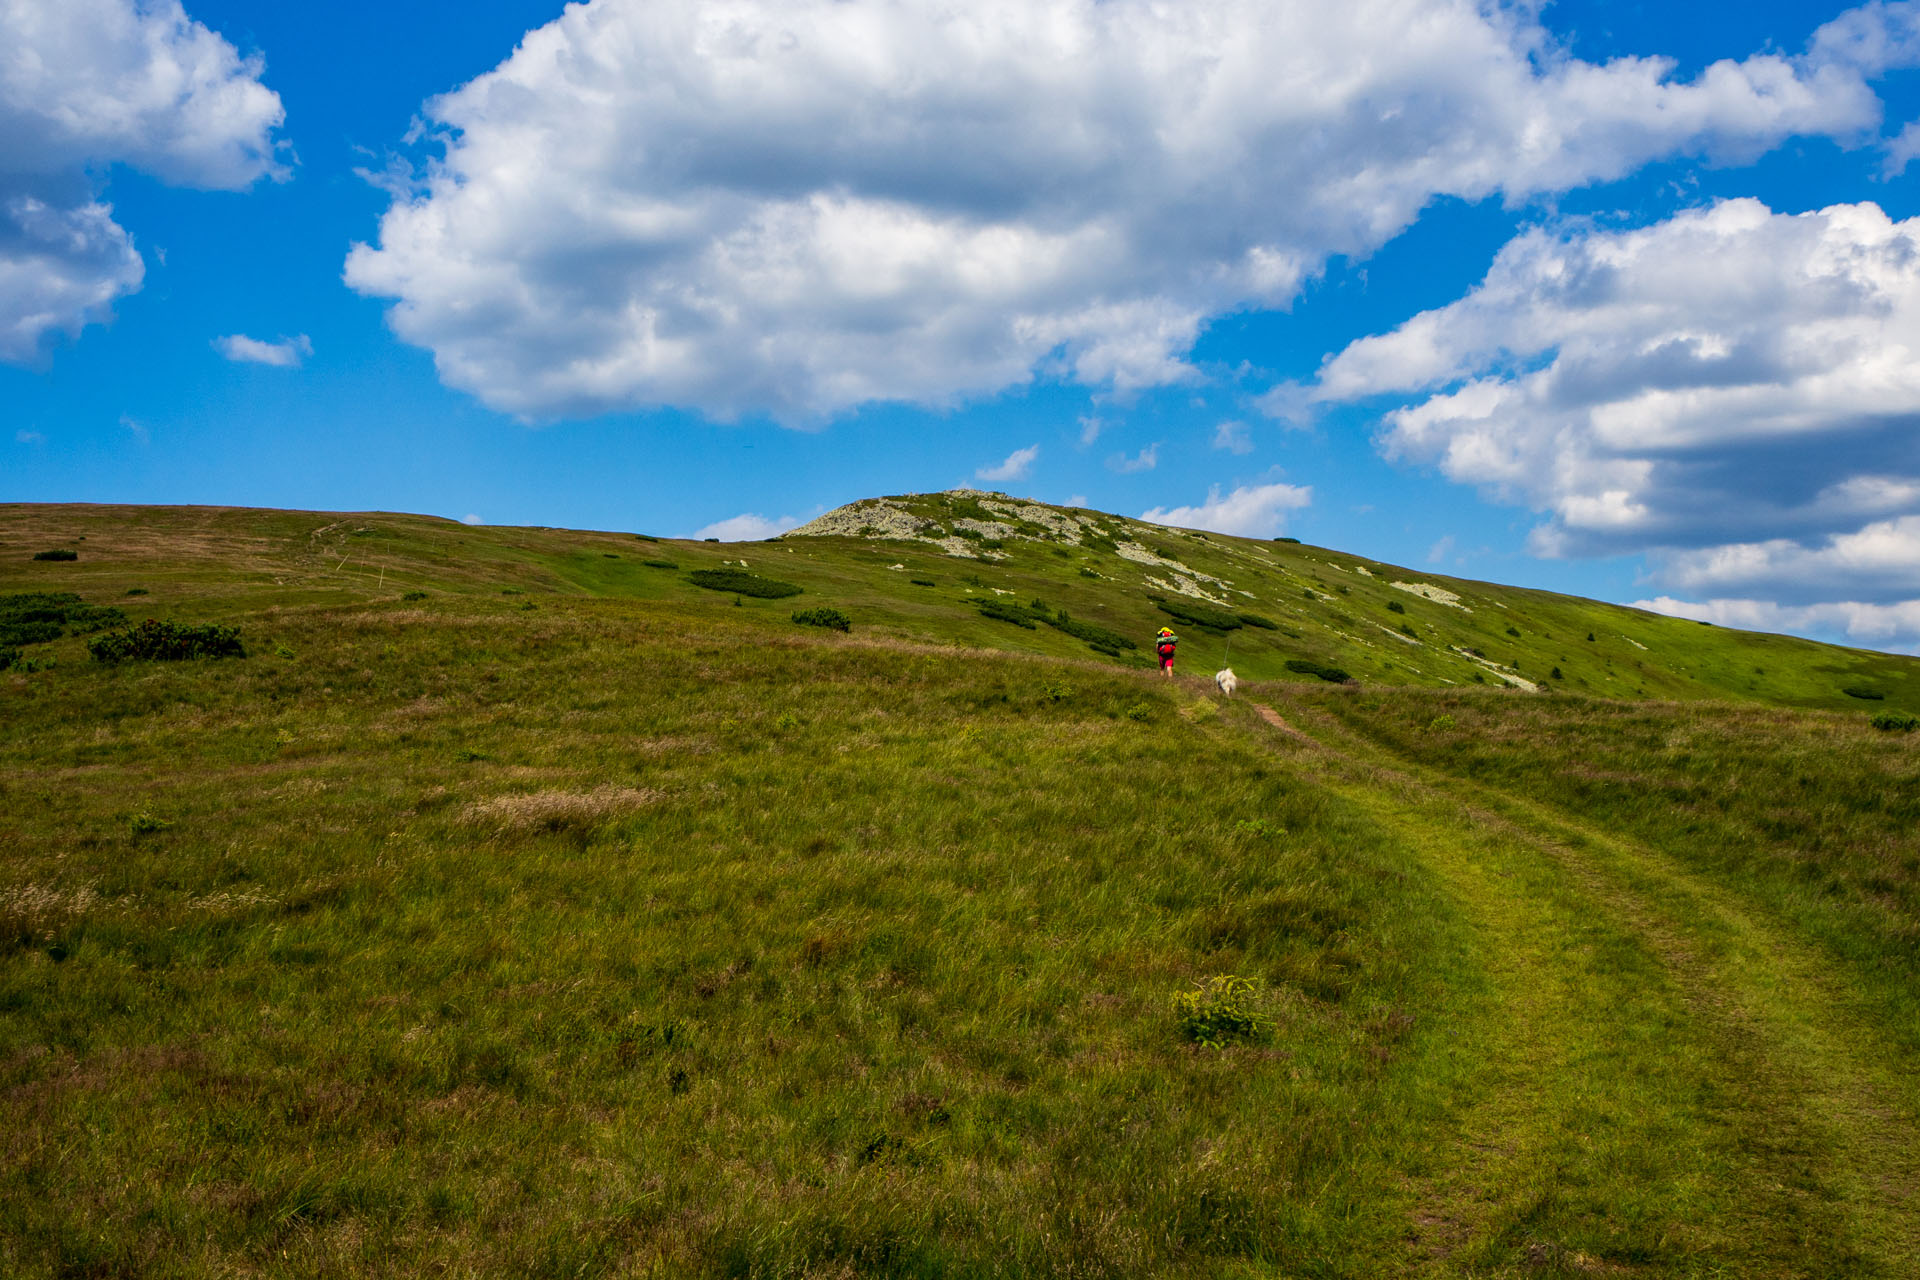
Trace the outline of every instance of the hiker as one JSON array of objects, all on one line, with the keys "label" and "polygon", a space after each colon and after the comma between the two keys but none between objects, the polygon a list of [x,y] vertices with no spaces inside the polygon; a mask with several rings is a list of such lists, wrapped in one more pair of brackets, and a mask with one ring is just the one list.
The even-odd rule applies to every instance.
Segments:
[{"label": "hiker", "polygon": [[1172,678],[1174,662],[1178,638],[1170,628],[1162,627],[1157,634],[1155,643],[1162,670],[1168,678]]}]

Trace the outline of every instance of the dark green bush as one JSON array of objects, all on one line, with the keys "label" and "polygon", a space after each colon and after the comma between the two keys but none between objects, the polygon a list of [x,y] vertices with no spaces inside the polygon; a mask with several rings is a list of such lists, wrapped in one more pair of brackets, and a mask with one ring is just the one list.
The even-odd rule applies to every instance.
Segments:
[{"label": "dark green bush", "polygon": [[1025,629],[1037,630],[1038,622],[1028,610],[995,598],[976,601],[977,607],[982,616],[992,619],[1007,622]]},{"label": "dark green bush", "polygon": [[0,647],[0,671],[6,670],[20,660],[21,656],[20,652],[17,648]]},{"label": "dark green bush", "polygon": [[197,658],[245,657],[238,628],[216,624],[194,625],[149,619],[128,630],[101,635],[89,643],[89,652],[96,661],[110,663],[132,660],[181,660]]},{"label": "dark green bush", "polygon": [[402,594],[400,598],[402,602],[412,602],[422,600],[428,598],[428,592],[421,590],[411,590]]},{"label": "dark green bush", "polygon": [[1506,629],[1506,634],[1513,637],[1518,638],[1521,634],[1519,630],[1511,626]]},{"label": "dark green bush", "polygon": [[910,584],[919,586],[930,587],[938,585],[934,580],[927,578],[921,578],[917,577],[909,579]]},{"label": "dark green bush", "polygon": [[1398,601],[1389,601],[1386,606],[1388,611],[1399,614],[1404,614],[1406,611],[1404,605]]},{"label": "dark green bush", "polygon": [[820,607],[811,609],[794,611],[791,615],[791,620],[797,624],[834,629],[850,633],[851,621],[849,616],[840,610],[827,607]]},{"label": "dark green bush", "polygon": [[1181,623],[1207,630],[1221,632],[1240,628],[1243,622],[1239,616],[1190,601],[1174,601],[1155,597],[1154,602],[1160,610]]},{"label": "dark green bush", "polygon": [[75,561],[79,558],[77,552],[70,549],[52,549],[35,553],[31,558],[36,561]]},{"label": "dark green bush", "polygon": [[1247,626],[1267,630],[1278,630],[1278,624],[1258,614],[1242,613],[1236,615],[1241,623]]},{"label": "dark green bush", "polygon": [[85,634],[125,623],[123,611],[110,606],[88,606],[76,594],[35,592],[0,596],[0,645],[11,647],[46,642],[67,634]]},{"label": "dark green bush", "polygon": [[1137,647],[1132,640],[1110,629],[1072,618],[1065,610],[1050,614],[1040,613],[1039,620],[1065,633],[1083,641],[1098,650],[1117,656],[1120,650],[1130,650]]},{"label": "dark green bush", "polygon": [[1273,541],[1280,543],[1299,545],[1300,541],[1297,537],[1282,536],[1274,538]]},{"label": "dark green bush", "polygon": [[1877,712],[1872,718],[1870,722],[1875,729],[1890,732],[1909,732],[1920,728],[1920,717],[1908,712],[1893,710]]},{"label": "dark green bush", "polygon": [[148,589],[140,587],[134,587],[128,589],[124,594],[128,596],[143,596],[149,594]]},{"label": "dark green bush", "polygon": [[676,562],[662,559],[646,559],[641,562],[645,567],[667,570],[677,570],[678,566]]},{"label": "dark green bush", "polygon": [[1862,687],[1854,686],[1844,688],[1842,692],[1851,697],[1862,700],[1879,701],[1884,699],[1884,693],[1880,691]]},{"label": "dark green bush", "polygon": [[1290,659],[1285,662],[1286,669],[1297,674],[1310,674],[1333,683],[1347,683],[1353,678],[1342,669],[1325,665],[1306,659]]},{"label": "dark green bush", "polygon": [[802,593],[802,588],[793,584],[767,578],[738,569],[703,569],[690,572],[687,578],[692,584],[706,589],[765,599],[782,598]]}]

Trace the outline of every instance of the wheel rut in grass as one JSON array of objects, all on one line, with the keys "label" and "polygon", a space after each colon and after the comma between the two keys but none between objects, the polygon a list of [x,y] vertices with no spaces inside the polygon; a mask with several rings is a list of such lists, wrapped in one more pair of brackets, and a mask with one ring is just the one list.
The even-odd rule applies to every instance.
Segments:
[{"label": "wheel rut in grass", "polygon": [[1290,708],[1292,722],[1257,703],[1262,721],[1314,743],[1324,783],[1399,835],[1442,883],[1474,929],[1478,971],[1458,984],[1451,1034],[1438,1052],[1452,1065],[1452,1121],[1405,1169],[1410,1202],[1406,1270],[1411,1274],[1497,1274],[1513,1267],[1569,1274],[1736,1274],[1891,1277],[1920,1274],[1920,1090],[1892,1047],[1854,1006],[1836,967],[1736,893],[1707,881],[1659,851],[1570,816],[1394,755],[1331,716]]}]

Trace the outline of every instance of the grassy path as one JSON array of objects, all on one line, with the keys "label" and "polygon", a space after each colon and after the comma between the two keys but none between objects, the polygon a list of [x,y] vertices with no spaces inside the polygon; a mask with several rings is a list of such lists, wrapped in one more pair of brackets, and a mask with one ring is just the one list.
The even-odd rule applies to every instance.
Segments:
[{"label": "grassy path", "polygon": [[1278,732],[1304,733],[1317,744],[1323,782],[1404,837],[1447,887],[1478,933],[1479,973],[1458,983],[1447,1017],[1452,1035],[1434,1070],[1434,1086],[1452,1090],[1454,1126],[1408,1168],[1416,1206],[1400,1270],[1411,1275],[1642,1274],[1770,1276],[1910,1276],[1920,1267],[1920,1108],[1913,1075],[1855,1006],[1829,963],[1739,898],[1647,847],[1591,828],[1567,815],[1420,767],[1307,707],[1288,707]]}]

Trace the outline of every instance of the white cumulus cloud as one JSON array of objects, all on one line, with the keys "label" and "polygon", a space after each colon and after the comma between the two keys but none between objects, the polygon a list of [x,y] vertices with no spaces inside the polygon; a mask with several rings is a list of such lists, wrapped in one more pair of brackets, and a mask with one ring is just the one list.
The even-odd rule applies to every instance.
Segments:
[{"label": "white cumulus cloud", "polygon": [[1026,478],[1041,449],[1038,444],[1013,451],[1001,463],[978,469],[975,474],[977,479],[992,482],[1002,482],[1022,480]]},{"label": "white cumulus cloud", "polygon": [[283,115],[279,97],[259,82],[263,66],[187,15],[177,0],[0,0],[0,361],[29,364],[43,357],[48,339],[107,318],[112,301],[141,287],[145,268],[128,232],[113,221],[111,207],[97,199],[97,175],[116,163],[128,165],[171,184],[237,190],[264,176],[281,176],[273,135]]},{"label": "white cumulus cloud", "polygon": [[1211,487],[1206,501],[1198,505],[1169,508],[1157,507],[1141,514],[1140,519],[1169,526],[1202,529],[1246,537],[1271,537],[1281,532],[1287,512],[1310,506],[1312,497],[1312,487],[1277,483],[1239,487],[1224,495],[1219,485]]},{"label": "white cumulus cloud", "polygon": [[708,525],[696,531],[693,537],[701,539],[714,538],[724,542],[756,541],[775,537],[798,525],[800,521],[791,515],[772,519],[753,513],[744,513]]},{"label": "white cumulus cloud", "polygon": [[1357,341],[1326,363],[1309,394],[1324,400],[1400,399],[1387,414],[1383,445],[1390,456],[1436,464],[1445,475],[1547,513],[1532,542],[1544,554],[1652,553],[1655,579],[1672,588],[1803,606],[1819,603],[1883,604],[1920,595],[1920,248],[1920,219],[1895,221],[1873,204],[1843,205],[1793,217],[1735,199],[1626,232],[1575,222],[1523,233],[1501,251],[1485,280],[1460,301],[1416,317],[1390,333]]},{"label": "white cumulus cloud", "polygon": [[270,342],[236,334],[214,339],[213,346],[227,360],[239,363],[254,363],[286,368],[297,368],[305,357],[312,356],[311,340],[305,334]]},{"label": "white cumulus cloud", "polygon": [[1123,454],[1116,454],[1108,459],[1107,465],[1110,469],[1123,474],[1132,474],[1153,470],[1157,466],[1159,445],[1157,442],[1141,449],[1137,454],[1130,458]]},{"label": "white cumulus cloud", "polygon": [[426,106],[439,150],[395,196],[374,243],[354,246],[344,276],[361,293],[395,299],[389,320],[401,338],[432,350],[442,379],[503,410],[534,417],[678,404],[721,418],[758,411],[805,423],[875,400],[946,404],[1052,375],[1121,391],[1194,377],[1186,356],[1206,318],[1237,307],[1283,305],[1332,253],[1364,254],[1393,237],[1437,197],[1522,199],[1620,176],[1653,159],[1683,152],[1740,160],[1797,133],[1859,138],[1879,124],[1879,103],[1864,81],[1906,54],[1887,22],[1837,32],[1804,55],[1718,62],[1687,81],[1660,57],[1584,63],[1557,47],[1524,6],[1477,5],[1456,0],[1187,0],[589,0],[528,35],[505,63]]}]

